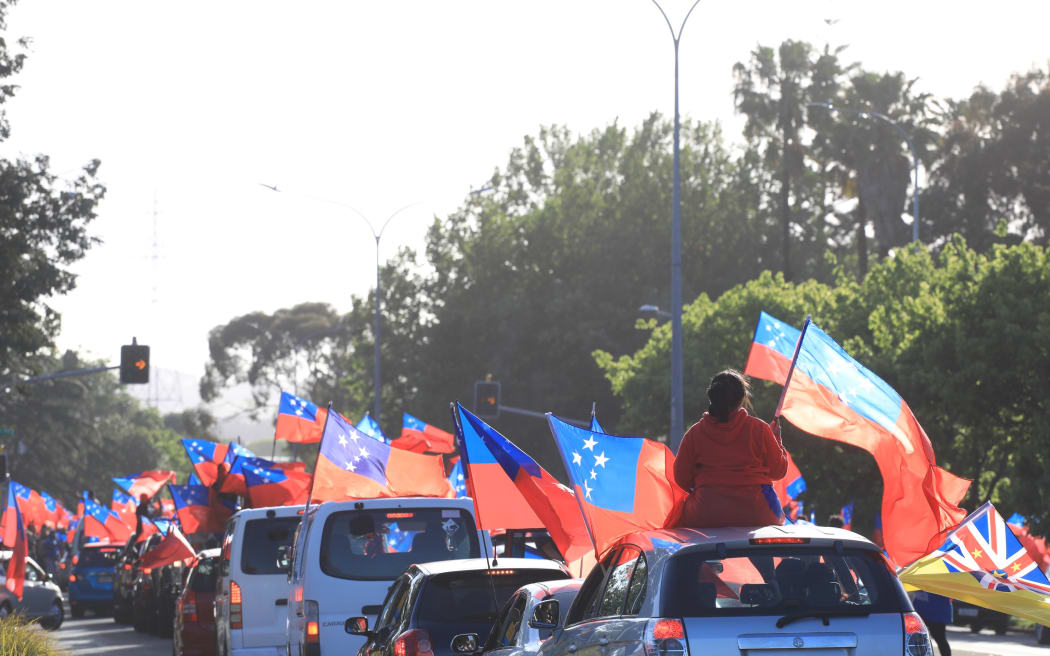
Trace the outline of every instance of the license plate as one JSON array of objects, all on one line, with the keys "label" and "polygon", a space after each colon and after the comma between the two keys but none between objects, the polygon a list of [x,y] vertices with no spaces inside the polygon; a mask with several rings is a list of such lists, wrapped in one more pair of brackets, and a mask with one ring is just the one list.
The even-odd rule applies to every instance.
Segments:
[{"label": "license plate", "polygon": [[978,614],[978,610],[973,608],[960,608],[957,612],[959,616],[968,617],[976,617]]},{"label": "license plate", "polygon": [[98,583],[102,583],[109,584],[113,583],[113,576],[98,576],[96,579]]}]

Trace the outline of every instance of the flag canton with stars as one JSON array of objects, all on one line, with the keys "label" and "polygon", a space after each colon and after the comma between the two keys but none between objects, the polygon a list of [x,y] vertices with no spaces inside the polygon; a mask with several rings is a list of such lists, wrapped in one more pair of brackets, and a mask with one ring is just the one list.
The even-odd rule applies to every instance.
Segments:
[{"label": "flag canton with stars", "polygon": [[41,491],[40,495],[43,500],[44,505],[47,511],[52,513],[57,510],[57,503],[53,497],[45,491]]},{"label": "flag canton with stars", "polygon": [[[470,446],[472,439],[480,439],[486,448],[485,451],[497,462],[512,481],[516,478],[519,470],[524,470],[530,475],[537,478],[542,476],[540,466],[533,459],[504,437],[465,409],[459,406],[461,420],[463,424],[464,436]],[[471,449],[468,456],[474,464],[474,449]]]},{"label": "flag canton with stars", "polygon": [[286,392],[282,392],[279,404],[279,414],[283,414],[295,416],[310,421],[315,421],[318,409],[314,403]]},{"label": "flag canton with stars", "polygon": [[192,464],[194,465],[206,462],[214,462],[215,450],[218,445],[217,443],[205,440],[182,439],[182,443]]},{"label": "flag canton with stars", "polygon": [[135,499],[131,496],[122,490],[118,488],[113,488],[113,502],[118,504],[122,504],[135,503]]},{"label": "flag canton with stars", "polygon": [[366,413],[357,425],[357,429],[363,433],[381,442],[386,443],[387,441],[377,421],[368,414]]},{"label": "flag canton with stars", "polygon": [[177,510],[190,506],[209,506],[209,493],[208,488],[203,486],[183,485],[169,485],[170,490]]},{"label": "flag canton with stars", "polygon": [[463,497],[467,496],[467,490],[465,480],[463,465],[463,460],[459,458],[453,466],[448,477],[449,482],[452,486],[456,493],[457,497]]},{"label": "flag canton with stars", "polygon": [[352,473],[369,478],[383,486],[387,485],[386,467],[391,447],[376,441],[363,433],[336,413],[330,413],[322,440],[321,453],[332,464]]},{"label": "flag canton with stars", "polygon": [[764,345],[789,359],[793,358],[799,336],[801,331],[787,324],[782,322],[763,311],[760,315],[759,321],[755,331],[753,341]]},{"label": "flag canton with stars", "polygon": [[971,574],[984,588],[1004,592],[1010,592],[1022,589],[1050,596],[1050,582],[991,503],[985,503],[953,532],[940,550],[940,557],[949,572],[965,572]]},{"label": "flag canton with stars", "polygon": [[284,471],[278,468],[271,466],[267,466],[273,464],[261,459],[250,459],[251,463],[243,460],[238,460],[239,463],[243,463],[241,470],[245,478],[245,482],[248,487],[254,487],[260,485],[285,482],[288,478]]},{"label": "flag canton with stars", "polygon": [[403,428],[405,429],[423,432],[426,430],[427,424],[415,417],[407,413],[403,413]]},{"label": "flag canton with stars", "polygon": [[858,362],[830,337],[814,324],[810,323],[806,329],[796,366],[814,382],[834,392],[843,403],[855,412],[879,425],[899,438],[903,437],[897,423],[901,410],[901,396],[880,378]]},{"label": "flag canton with stars", "polygon": [[17,482],[11,481],[10,485],[16,497],[22,499],[27,500],[31,499],[31,489]]},{"label": "flag canton with stars", "polygon": [[635,484],[638,463],[644,440],[640,438],[610,436],[559,422],[556,437],[565,459],[573,483],[581,489],[586,501],[601,508],[629,513],[634,511]]}]

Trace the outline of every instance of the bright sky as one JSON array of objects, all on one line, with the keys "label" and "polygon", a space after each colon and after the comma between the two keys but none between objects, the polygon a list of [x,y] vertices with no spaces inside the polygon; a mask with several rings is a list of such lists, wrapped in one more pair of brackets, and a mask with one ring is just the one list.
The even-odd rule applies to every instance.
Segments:
[{"label": "bright sky", "polygon": [[[325,301],[345,310],[351,293],[365,294],[374,282],[375,250],[369,229],[349,210],[309,199],[316,196],[346,203],[379,222],[404,205],[419,202],[396,219],[382,240],[384,258],[402,244],[419,244],[430,217],[446,215],[506,160],[509,150],[542,125],[558,122],[580,133],[618,121],[633,128],[653,109],[670,115],[673,105],[673,51],[667,26],[649,0],[413,1],[260,1],[24,0],[10,13],[8,40],[25,35],[33,41],[18,95],[7,106],[14,136],[0,147],[2,156],[49,154],[57,172],[71,172],[93,157],[102,159],[100,174],[109,191],[91,232],[105,241],[76,266],[78,288],[54,303],[64,316],[60,345],[117,361],[119,345],[134,336],[152,346],[153,365],[200,376],[207,356],[207,330],[249,310],[270,311],[304,301]],[[727,122],[735,139],[739,121],[733,117],[731,67],[758,43],[774,45],[787,38],[850,45],[845,55],[873,70],[903,70],[919,79],[919,89],[959,98],[981,81],[1000,89],[1009,74],[1047,63],[1050,3],[1031,0],[988,2],[702,0],[686,26],[681,49],[681,107],[686,117]],[[690,3],[664,0],[676,25]],[[276,195],[259,182],[296,192]],[[154,206],[157,211],[157,247],[154,251]]]}]

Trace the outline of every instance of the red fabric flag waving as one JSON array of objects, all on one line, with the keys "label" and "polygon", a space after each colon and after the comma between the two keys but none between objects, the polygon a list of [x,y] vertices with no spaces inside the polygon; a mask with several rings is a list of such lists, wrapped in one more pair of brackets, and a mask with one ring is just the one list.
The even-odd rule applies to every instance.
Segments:
[{"label": "red fabric flag waving", "polygon": [[312,443],[320,441],[327,412],[325,408],[320,408],[311,402],[286,392],[282,392],[279,404],[279,408],[275,430],[275,440],[282,439],[295,443]]},{"label": "red fabric flag waving", "polygon": [[[814,324],[808,323],[801,335],[796,363],[784,396],[782,415],[794,425],[810,434],[863,448],[874,456],[883,480],[882,516],[886,552],[898,563],[907,564],[925,555],[943,543],[949,530],[966,517],[966,512],[957,506],[971,483],[937,466],[931,443],[905,401],[885,382],[854,359]],[[762,377],[760,373],[778,372],[780,368],[752,366],[757,349],[768,359],[783,356],[798,341],[798,331],[763,313],[759,323],[745,373]]]},{"label": "red fabric flag waving", "polygon": [[403,413],[403,428],[400,436],[391,443],[393,447],[417,453],[455,453],[454,437],[452,434],[426,423],[407,413]]},{"label": "red fabric flag waving", "polygon": [[380,443],[359,430],[337,413],[331,412],[328,417],[320,447],[312,487],[311,500],[318,501],[408,496],[426,496],[455,498],[455,492],[445,475],[441,457],[417,454]]},{"label": "red fabric flag waving", "polygon": [[111,480],[138,502],[144,493],[150,499],[167,484],[176,482],[176,475],[174,471],[166,470],[150,470],[124,477],[115,477]]},{"label": "red fabric flag waving", "polygon": [[13,487],[9,485],[7,504],[3,518],[4,527],[3,540],[4,546],[12,550],[12,555],[7,566],[5,587],[21,601],[23,597],[27,551],[27,546],[23,518],[14,493]]},{"label": "red fabric flag waving", "polygon": [[169,564],[193,558],[195,554],[193,549],[177,526],[173,524],[169,529],[167,535],[154,547],[147,552],[140,560],[141,569],[162,567]]}]

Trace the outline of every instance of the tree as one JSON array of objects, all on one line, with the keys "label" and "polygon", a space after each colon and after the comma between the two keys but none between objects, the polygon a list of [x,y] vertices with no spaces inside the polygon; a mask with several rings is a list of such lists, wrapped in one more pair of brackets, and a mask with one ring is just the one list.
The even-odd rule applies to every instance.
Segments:
[{"label": "tree", "polygon": [[[50,171],[48,158],[42,154],[28,159],[0,160],[0,308],[0,379],[37,373],[30,357],[48,352],[59,327],[59,315],[48,305],[48,299],[69,292],[75,285],[75,276],[67,267],[81,258],[96,240],[88,235],[87,226],[95,218],[97,206],[105,191],[95,178],[100,163],[96,160],[86,164],[81,175],[70,181],[63,181]],[[7,81],[21,71],[26,56],[18,50],[27,47],[26,39],[16,41],[17,51],[0,38],[0,140],[7,139],[11,129],[2,105],[15,94],[16,86]],[[6,18],[11,2],[0,0],[0,31],[7,31]]]}]

